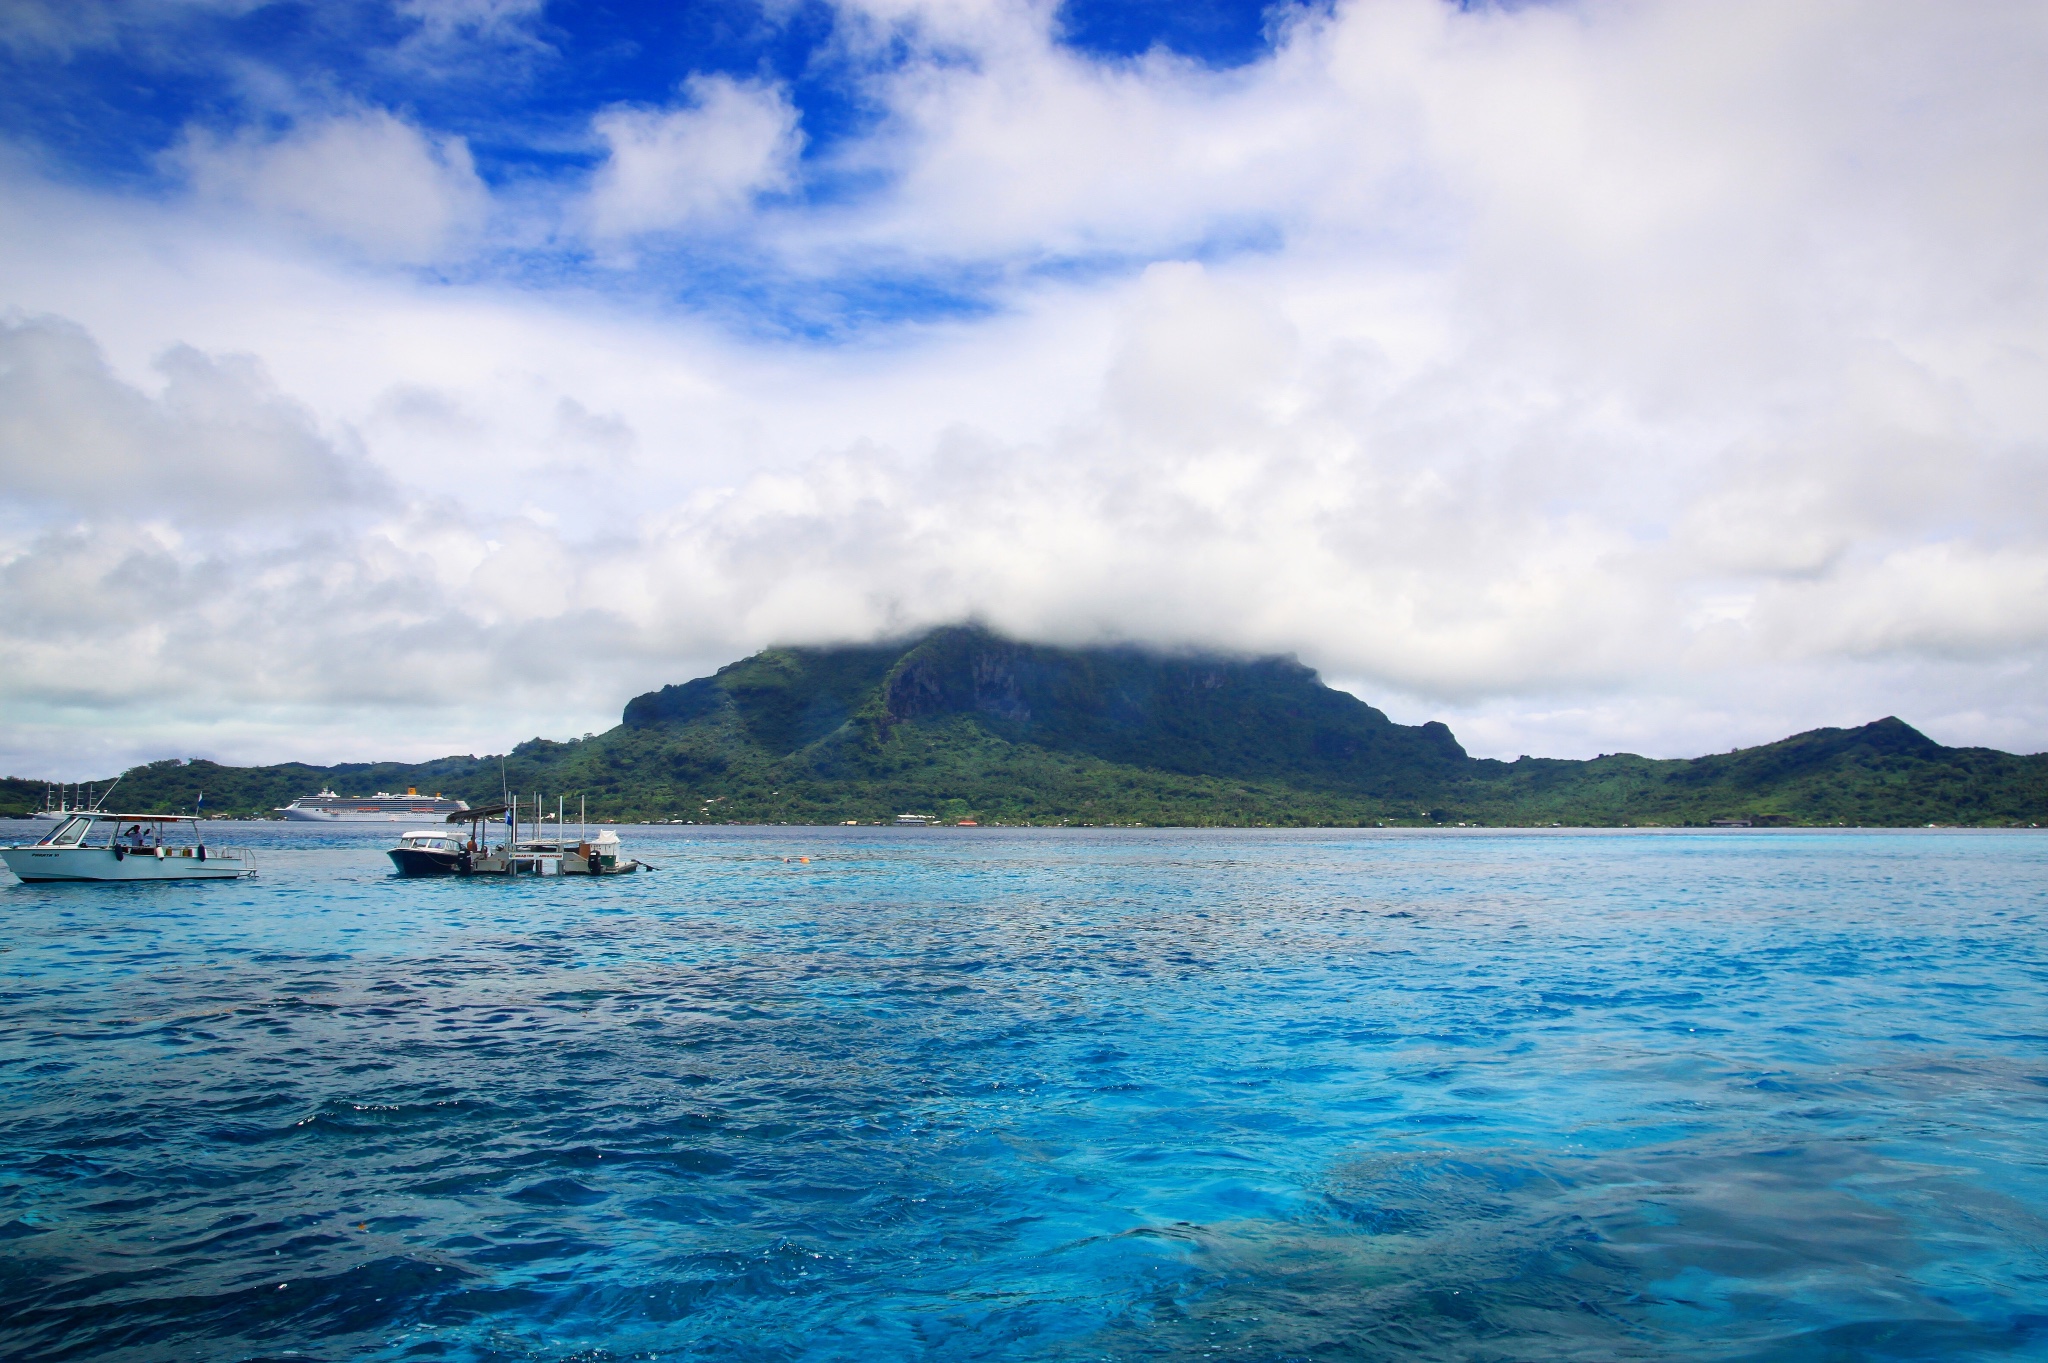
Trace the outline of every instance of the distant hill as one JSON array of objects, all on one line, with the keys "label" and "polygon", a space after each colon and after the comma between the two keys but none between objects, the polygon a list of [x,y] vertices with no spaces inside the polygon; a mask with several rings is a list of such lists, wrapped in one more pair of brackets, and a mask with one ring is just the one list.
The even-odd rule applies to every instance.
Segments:
[{"label": "distant hill", "polygon": [[[594,816],[724,822],[869,822],[908,812],[1003,823],[1275,824],[1704,824],[1720,818],[1791,824],[2048,823],[2048,757],[1941,746],[1894,717],[1853,729],[1819,729],[1760,747],[1695,759],[1653,760],[1622,753],[1589,761],[1471,759],[1441,722],[1404,727],[1289,658],[1166,654],[1129,647],[1070,649],[1013,641],[973,626],[950,626],[902,643],[767,650],[704,677],[633,698],[617,729],[566,744],[534,738],[501,757],[449,757],[426,763],[232,768],[201,761],[155,763],[126,772],[116,804],[189,809],[204,789],[207,811],[260,813],[326,786],[348,795],[413,788],[485,802],[511,789],[589,797]],[[41,782],[0,784],[0,807],[38,803]]]}]

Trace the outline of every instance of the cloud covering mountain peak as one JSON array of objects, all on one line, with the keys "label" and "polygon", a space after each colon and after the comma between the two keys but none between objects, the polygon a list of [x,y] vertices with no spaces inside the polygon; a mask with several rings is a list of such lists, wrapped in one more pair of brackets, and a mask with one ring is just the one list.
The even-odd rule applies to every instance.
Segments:
[{"label": "cloud covering mountain peak", "polygon": [[[456,54],[514,50],[524,91],[576,57],[567,12],[505,5],[414,18],[408,60],[443,63],[415,106],[330,94],[300,69],[236,77],[246,115],[197,110],[166,136],[160,185],[95,173],[24,123],[4,170],[0,427],[10,468],[3,569],[23,584],[146,561],[182,575],[126,688],[78,686],[128,624],[0,624],[18,763],[51,763],[91,735],[152,757],[165,732],[224,757],[412,755],[591,727],[627,696],[777,642],[849,640],[973,615],[1017,636],[1292,652],[1408,722],[1444,715],[1477,753],[1692,752],[1897,710],[1944,741],[2048,746],[2039,682],[2048,636],[2048,416],[2041,265],[2048,262],[2048,23],[2033,6],[1607,3],[1500,8],[1383,0],[1275,14],[1254,60],[1217,66],[1163,47],[1117,57],[1076,48],[1045,5],[842,4],[793,59],[800,19],[773,9],[733,11],[746,43],[570,105],[485,101]],[[502,714],[462,711],[478,684],[496,687]],[[240,486],[232,511],[195,489]]]}]

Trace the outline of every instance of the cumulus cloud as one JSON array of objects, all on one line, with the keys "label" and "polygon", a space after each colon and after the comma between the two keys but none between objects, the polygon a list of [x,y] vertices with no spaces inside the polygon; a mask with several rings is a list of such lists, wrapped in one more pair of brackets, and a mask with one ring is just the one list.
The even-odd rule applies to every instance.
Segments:
[{"label": "cumulus cloud", "polygon": [[439,258],[480,227],[488,211],[488,194],[477,175],[466,142],[460,137],[433,137],[386,110],[365,109],[301,123],[281,138],[252,133],[224,138],[194,129],[173,156],[201,199],[258,214],[341,243],[379,259],[418,264]]},{"label": "cumulus cloud", "polygon": [[213,524],[245,523],[255,517],[317,513],[364,499],[376,490],[379,479],[324,436],[305,407],[277,392],[259,363],[246,357],[211,357],[188,346],[175,346],[157,359],[162,391],[151,395],[115,376],[96,341],[75,324],[48,317],[0,323],[0,477],[11,499],[44,503],[70,514],[138,521],[168,519]]},{"label": "cumulus cloud", "polygon": [[797,111],[779,86],[711,76],[690,79],[685,88],[687,103],[675,108],[614,107],[593,119],[593,131],[607,146],[607,156],[592,185],[587,206],[589,225],[599,237],[622,237],[730,221],[759,195],[786,190],[794,185],[796,160],[802,145]]},{"label": "cumulus cloud", "polygon": [[[117,483],[169,449],[163,488],[204,475],[198,450],[249,448],[252,486],[341,488],[360,452],[389,482],[375,524],[283,514],[290,544],[101,501],[15,521],[1,546],[0,681],[13,706],[191,732],[223,684],[249,713],[298,717],[312,757],[352,705],[431,706],[487,682],[548,733],[598,728],[627,696],[777,640],[856,639],[971,614],[1035,637],[1291,651],[1409,721],[1442,715],[1481,753],[1694,752],[1897,711],[1947,740],[2048,747],[2048,351],[2047,21],[2039,7],[1631,2],[1499,8],[1368,0],[1299,19],[1265,60],[1221,73],[1163,54],[1103,63],[1060,46],[1045,5],[870,3],[841,7],[875,126],[822,152],[815,172],[873,188],[808,205],[795,197],[802,140],[787,92],[769,84],[702,78],[676,108],[611,108],[593,123],[608,157],[566,216],[611,243],[664,233],[731,233],[799,288],[924,267],[992,280],[988,312],[839,346],[775,345],[532,285],[437,286],[366,272],[366,258],[415,259],[464,240],[453,226],[374,250],[273,185],[332,184],[323,132],[211,144],[194,183],[358,245],[337,264],[308,247],[318,326],[274,309],[203,245],[205,220],[100,199],[61,220],[163,224],[149,249],[98,227],[78,247],[1,221],[34,252],[0,268],[9,299],[83,323],[19,322],[0,339],[3,450],[73,449]],[[388,115],[362,114],[331,145],[334,165],[409,164],[414,182],[461,186],[454,148]],[[180,583],[176,605],[151,623],[35,604],[144,579]],[[238,757],[284,741],[281,718],[213,729]],[[14,497],[58,506],[64,480],[23,464]],[[98,356],[168,355],[151,379]],[[261,355],[292,397],[267,384],[232,352]]]}]

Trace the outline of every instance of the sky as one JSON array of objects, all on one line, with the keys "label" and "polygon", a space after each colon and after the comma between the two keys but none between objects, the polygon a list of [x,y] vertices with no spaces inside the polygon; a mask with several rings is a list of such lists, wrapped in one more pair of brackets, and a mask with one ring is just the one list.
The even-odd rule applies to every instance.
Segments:
[{"label": "sky", "polygon": [[1693,755],[1896,714],[1945,743],[2048,750],[2048,8],[2033,0],[1560,0],[1280,0],[706,0],[7,0],[0,4],[0,770],[74,780],[173,755],[240,762],[420,759],[608,729],[627,698],[777,644],[869,640],[967,618],[1030,640],[1292,654],[1403,723],[1443,718],[1476,756]]}]

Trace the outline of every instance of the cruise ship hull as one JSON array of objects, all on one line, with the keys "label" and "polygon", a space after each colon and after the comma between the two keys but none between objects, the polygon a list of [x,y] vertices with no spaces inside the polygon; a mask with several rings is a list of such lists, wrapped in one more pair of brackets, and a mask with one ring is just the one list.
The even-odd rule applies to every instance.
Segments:
[{"label": "cruise ship hull", "polygon": [[369,800],[312,803],[301,800],[273,812],[290,821],[361,823],[419,823],[423,821],[439,821],[468,807],[462,801],[403,800],[393,803]]},{"label": "cruise ship hull", "polygon": [[296,821],[367,823],[412,823],[435,816],[437,812],[430,810],[407,810],[380,811],[302,809],[287,807],[278,811],[285,820]]}]

